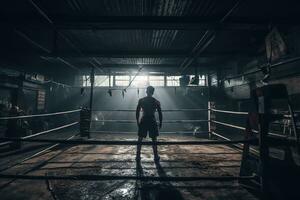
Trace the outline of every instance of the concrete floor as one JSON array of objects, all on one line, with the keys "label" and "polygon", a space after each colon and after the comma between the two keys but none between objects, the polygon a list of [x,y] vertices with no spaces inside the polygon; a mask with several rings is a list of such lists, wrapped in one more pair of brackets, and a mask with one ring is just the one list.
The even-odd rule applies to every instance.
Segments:
[{"label": "concrete floor", "polygon": [[[162,176],[227,176],[238,175],[241,157],[240,152],[227,146],[221,145],[187,146],[159,146],[159,151],[161,158],[159,165],[153,162],[152,146],[144,146],[142,149],[142,160],[140,166],[135,163],[135,146],[109,146],[83,145],[81,146],[66,146],[58,148],[46,154],[22,163],[3,172],[7,174],[48,175],[70,175],[87,174],[91,175],[95,174],[99,175]],[[1,199],[83,199],[165,199],[240,199],[258,199],[250,193],[235,181],[226,182],[208,181],[178,182],[147,182],[122,180],[112,181],[75,181],[63,180],[47,181],[15,180],[15,181],[0,179],[0,191]],[[106,135],[103,134],[99,135],[93,135],[93,138],[108,140],[129,140],[136,139],[136,135]],[[192,136],[165,135],[160,137],[159,140],[165,141],[201,140]],[[5,167],[5,163],[1,161],[1,168]],[[8,164],[11,164],[12,158],[10,155]],[[19,157],[12,162],[20,161]],[[29,170],[34,167],[34,170]]]}]

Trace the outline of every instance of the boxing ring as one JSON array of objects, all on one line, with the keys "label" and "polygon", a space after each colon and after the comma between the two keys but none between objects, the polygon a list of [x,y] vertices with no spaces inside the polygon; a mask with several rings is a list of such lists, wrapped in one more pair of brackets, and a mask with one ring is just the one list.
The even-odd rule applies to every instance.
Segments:
[{"label": "boxing ring", "polygon": [[[78,109],[64,112],[48,113],[36,115],[0,117],[0,120],[17,120],[30,118],[49,117],[79,113],[78,120],[68,124],[27,136],[21,137],[4,137],[0,138],[0,147],[14,143],[36,143],[50,145],[45,148],[29,156],[0,168],[0,176],[1,182],[0,191],[8,186],[15,181],[20,180],[29,180],[46,181],[51,192],[50,181],[56,181],[60,180],[71,181],[137,181],[141,183],[146,182],[197,182],[202,181],[227,182],[238,181],[241,185],[246,181],[256,181],[258,186],[257,189],[262,193],[266,193],[266,183],[270,177],[265,171],[268,164],[268,155],[266,155],[266,149],[270,146],[288,146],[299,147],[299,142],[296,137],[284,136],[269,132],[268,127],[263,127],[262,120],[265,114],[257,115],[260,117],[253,120],[260,126],[259,130],[255,130],[245,122],[245,127],[243,127],[223,122],[215,117],[216,113],[243,116],[251,120],[251,116],[248,112],[244,112],[216,109],[211,102],[208,102],[208,108],[163,110],[163,112],[207,112],[208,119],[170,120],[164,120],[163,123],[177,124],[192,123],[206,123],[208,128],[206,139],[201,139],[190,136],[185,136],[183,141],[179,137],[173,140],[169,140],[167,135],[162,134],[162,139],[159,137],[156,143],[164,151],[158,153],[162,155],[160,163],[169,162],[176,162],[180,161],[189,163],[189,154],[195,153],[194,150],[200,150],[199,154],[207,156],[214,156],[213,152],[204,152],[211,148],[226,150],[215,155],[223,155],[223,162],[230,158],[230,154],[239,154],[238,159],[239,165],[229,166],[235,168],[235,172],[239,170],[238,174],[230,175],[225,173],[225,175],[212,174],[204,175],[184,175],[184,173],[180,173],[174,176],[166,174],[157,176],[152,174],[148,175],[142,175],[137,169],[141,166],[136,165],[136,172],[123,175],[106,172],[101,175],[101,172],[92,174],[86,173],[72,174],[52,174],[45,171],[43,175],[35,172],[48,165],[58,157],[61,157],[73,148],[78,150],[74,154],[84,154],[91,155],[89,162],[96,165],[100,162],[97,158],[105,148],[111,148],[117,151],[122,151],[126,148],[127,154],[131,155],[130,159],[125,161],[127,162],[134,163],[135,148],[138,142],[134,137],[124,139],[116,139],[112,140],[109,138],[116,138],[106,131],[106,137],[102,137],[98,130],[98,136],[90,130],[93,112],[99,112],[100,111],[86,109]],[[73,127],[79,125],[79,131],[67,138],[59,139],[39,138],[42,136],[47,136],[47,134]],[[232,140],[221,134],[217,129],[217,125],[239,130],[244,132],[244,139]],[[256,157],[257,163],[261,169],[250,172],[246,170],[247,159],[252,156]],[[136,123],[136,120],[121,119],[123,120],[106,119],[94,121],[97,123]],[[170,151],[176,154],[176,150],[185,150],[181,158],[177,157],[170,161],[164,155]],[[33,163],[33,166],[18,173],[18,167],[26,165],[29,161],[38,160],[37,164]],[[115,110],[99,110],[102,112],[127,112],[132,113],[136,110],[126,109],[117,109]],[[142,144],[146,148],[154,143],[148,141],[143,141]],[[121,138],[128,133],[126,132],[118,131]],[[93,154],[88,152],[90,148],[98,150]],[[125,162],[122,158],[111,162]],[[288,118],[294,116],[285,114],[281,117]],[[85,166],[83,161],[78,168],[84,168]],[[145,162],[155,162],[150,159],[145,159]],[[76,158],[70,162],[76,163]],[[175,135],[178,132],[170,132]],[[205,159],[200,162],[206,163]],[[221,165],[219,170],[223,170]],[[228,153],[228,157],[224,156]]]}]

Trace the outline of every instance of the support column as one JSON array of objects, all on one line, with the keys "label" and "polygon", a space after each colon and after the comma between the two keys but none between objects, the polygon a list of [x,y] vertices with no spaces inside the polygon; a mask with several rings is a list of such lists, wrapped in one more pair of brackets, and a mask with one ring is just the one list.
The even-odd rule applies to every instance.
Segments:
[{"label": "support column", "polygon": [[95,67],[93,66],[91,71],[90,78],[90,84],[91,82],[90,89],[90,94],[89,107],[83,107],[80,113],[80,136],[82,137],[86,137],[90,138],[90,133],[92,116],[93,104],[93,98],[95,74]]},{"label": "support column", "polygon": [[111,83],[111,79],[112,77],[110,71],[109,73],[109,88],[113,87],[112,86]]},{"label": "support column", "polygon": [[113,80],[113,84],[112,87],[116,87],[116,75],[114,73],[112,76]]},{"label": "support column", "polygon": [[260,172],[261,192],[263,196],[263,199],[270,199],[270,189],[269,187],[271,182],[270,171],[270,163],[269,152],[268,141],[269,125],[272,120],[271,105],[272,105],[271,101],[274,99],[284,98],[287,97],[287,92],[285,86],[275,85],[267,85],[269,86],[264,86],[256,89],[254,94],[255,98],[256,107],[257,107],[258,118],[259,140],[259,158],[260,158],[259,162]]},{"label": "support column", "polygon": [[211,127],[211,82],[210,75],[207,75],[207,79],[208,95],[207,99],[208,101],[208,135],[210,140],[212,137],[211,130],[212,132]]},{"label": "support column", "polygon": [[[93,102],[94,89],[95,73],[95,68],[96,67],[92,66],[90,78],[91,87],[90,90],[90,97],[89,108],[90,114],[89,118],[90,122],[89,127],[90,125],[89,130],[90,130],[91,125],[92,118]],[[90,131],[89,132],[87,136],[88,136],[89,139],[90,137]]]},{"label": "support column", "polygon": [[209,136],[208,134],[210,140],[212,138],[211,129],[211,109],[210,111],[211,107],[211,103],[212,102],[208,101],[208,132]]},{"label": "support column", "polygon": [[260,160],[261,180],[261,191],[264,196],[264,198],[268,199],[269,189],[268,187],[269,183],[269,174],[268,170],[269,162],[269,149],[267,143],[266,144],[268,132],[269,122],[267,118],[267,115],[263,114],[259,114],[259,147],[260,151],[259,152],[260,156]]}]

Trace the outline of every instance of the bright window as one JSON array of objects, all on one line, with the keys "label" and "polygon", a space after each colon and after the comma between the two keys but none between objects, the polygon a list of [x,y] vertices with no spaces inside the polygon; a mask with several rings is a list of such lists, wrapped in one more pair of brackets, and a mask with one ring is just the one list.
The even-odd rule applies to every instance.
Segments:
[{"label": "bright window", "polygon": [[134,87],[145,87],[149,85],[148,76],[136,76],[135,79],[133,76],[132,79],[134,78],[133,82],[132,82],[131,86]]},{"label": "bright window", "polygon": [[[156,87],[158,86],[163,87],[163,86],[174,87],[180,86],[180,81],[178,80],[182,77],[180,76],[166,76],[166,86],[165,83],[165,77],[161,75],[137,75],[133,81],[134,76],[124,75],[120,75],[112,76],[109,79],[109,75],[96,75],[95,78],[95,87],[109,87],[109,86],[113,87],[113,80],[115,80],[115,86],[118,86],[125,87],[129,85],[131,80],[133,80],[131,84],[131,87],[136,87],[141,88],[146,87],[150,85]],[[83,76],[79,77],[78,81],[82,83],[82,86],[86,87],[90,87],[91,83],[90,82],[90,76]],[[190,86],[206,86],[206,76],[204,75],[200,75],[199,78],[199,85],[187,85]],[[190,75],[191,80],[194,76],[195,75]]]},{"label": "bright window", "polygon": [[180,86],[179,78],[182,76],[167,76],[167,86]]},{"label": "bright window", "polygon": [[115,82],[116,86],[128,86],[130,82],[130,76],[124,75],[118,75],[120,76],[115,76]]},{"label": "bright window", "polygon": [[206,84],[206,79],[205,75],[203,75],[201,76],[200,74],[199,79],[199,86],[205,86]]},{"label": "bright window", "polygon": [[83,83],[82,81],[84,87],[89,87],[91,85],[90,81],[89,77],[90,79],[90,76],[82,76],[83,80],[82,78]]},{"label": "bright window", "polygon": [[[110,80],[108,75],[96,75],[95,78],[94,86],[97,87],[109,87],[109,80]],[[91,76],[83,76],[83,86],[85,87],[89,87],[91,86],[90,77]],[[111,86],[112,84],[112,79],[111,81]]]},{"label": "bright window", "polygon": [[109,76],[95,76],[95,86],[98,87],[108,87],[109,85]]},{"label": "bright window", "polygon": [[149,76],[149,84],[152,86],[164,86],[164,76]]}]

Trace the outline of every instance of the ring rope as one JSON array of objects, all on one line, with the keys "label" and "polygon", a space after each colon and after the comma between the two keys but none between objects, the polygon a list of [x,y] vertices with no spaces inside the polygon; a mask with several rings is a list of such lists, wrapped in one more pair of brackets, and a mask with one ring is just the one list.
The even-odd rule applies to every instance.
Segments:
[{"label": "ring rope", "polygon": [[[213,131],[212,130],[211,134],[221,138],[227,141],[231,141],[232,140],[219,134]],[[250,150],[257,156],[259,155],[259,151],[258,151],[255,149],[251,147],[250,146]],[[234,146],[240,149],[242,149],[243,148],[241,144],[233,144]]]},{"label": "ring rope", "polygon": [[[17,174],[22,175],[27,175],[27,174],[37,170],[43,167],[44,166],[50,161],[54,159],[62,154],[70,148],[70,146],[68,146],[68,147],[60,151],[56,152],[55,153],[55,154],[50,156],[50,158],[46,158],[48,159],[41,161],[43,162],[38,162],[38,164],[32,167],[31,167],[20,173]],[[0,190],[1,190],[6,187],[8,186],[15,181],[19,179],[16,178],[14,178],[4,184],[0,186]]]},{"label": "ring rope", "polygon": [[7,142],[0,143],[0,147],[13,143],[9,141]]},{"label": "ring rope", "polygon": [[[104,110],[92,110],[92,112],[136,112],[136,110],[134,109],[116,109],[108,110],[110,109],[106,109]],[[175,112],[190,111],[207,111],[210,109],[165,109],[167,110],[162,110],[162,112]]]},{"label": "ring rope", "polygon": [[232,141],[230,139],[221,135],[216,133],[216,132],[213,131],[209,133],[211,133],[211,134],[221,138],[227,141]]},{"label": "ring rope", "polygon": [[[0,117],[0,121],[1,120],[20,119],[38,117],[52,116],[56,115],[67,114],[81,111],[81,109],[78,109],[74,110],[66,111],[51,113],[40,114],[30,115],[19,116],[7,117]],[[191,111],[211,111],[224,113],[235,114],[247,115],[249,113],[247,112],[241,112],[224,110],[212,109],[175,109],[171,110],[163,110],[163,112],[172,112]],[[134,112],[137,110],[129,109],[120,109],[116,110],[92,110],[92,112]],[[283,115],[286,117],[290,117],[290,115]]]},{"label": "ring rope", "polygon": [[[211,122],[222,125],[229,127],[230,127],[242,130],[246,131],[245,130],[247,129],[244,127],[242,127],[226,123],[218,121],[212,120],[210,120]],[[294,138],[289,138],[288,136],[282,135],[275,133],[270,132],[268,133],[271,137],[272,136],[280,138],[284,138],[288,139],[297,140]],[[258,135],[259,131],[252,129],[253,134],[254,133],[257,133]]]},{"label": "ring rope", "polygon": [[212,111],[221,113],[236,114],[244,115],[248,115],[248,112],[241,112],[235,111],[223,110],[213,109],[209,109]]},{"label": "ring rope", "polygon": [[[114,134],[135,134],[138,132],[128,132],[112,131],[90,131],[90,133],[99,133]],[[169,131],[169,132],[167,131],[165,132],[158,132],[161,134],[191,134],[195,132],[193,131]],[[208,133],[208,132],[207,132],[198,131],[194,133],[202,133],[200,134]]]},{"label": "ring rope", "polygon": [[[65,125],[55,128],[40,132],[36,133],[35,134],[23,137],[20,138],[24,139],[28,139],[42,135],[48,133],[59,130],[73,126],[79,123],[80,122],[75,122],[73,123],[72,123]],[[12,143],[12,141],[10,141],[6,142],[0,143],[0,147],[1,146],[7,145]]]},{"label": "ring rope", "polygon": [[3,120],[18,119],[30,118],[37,117],[54,116],[57,115],[66,114],[73,113],[81,111],[81,109],[77,109],[77,110],[64,111],[60,112],[50,113],[41,114],[29,115],[18,116],[8,117],[0,117],[0,120]]},{"label": "ring rope", "polygon": [[210,176],[188,177],[172,177],[138,176],[123,176],[101,175],[67,175],[63,176],[47,175],[16,175],[4,174],[0,174],[0,178],[7,179],[13,178],[17,179],[36,180],[76,180],[97,181],[119,180],[131,180],[152,181],[197,181],[202,180],[223,181],[245,180],[248,180],[256,178],[256,176]]},{"label": "ring rope", "polygon": [[[43,155],[43,153],[45,153],[50,150],[60,145],[61,144],[57,143],[55,144],[32,155],[23,159],[20,161],[14,164],[1,169],[0,168],[0,172],[2,172],[18,165],[29,160],[38,156]],[[68,141],[72,139],[78,135],[80,134],[78,133],[75,134],[66,139],[66,141]]]},{"label": "ring rope", "polygon": [[246,128],[234,125],[222,122],[214,120],[210,120],[211,122],[222,125],[229,127],[235,128],[238,129],[245,131],[246,129]]},{"label": "ring rope", "polygon": [[76,122],[68,124],[55,128],[44,131],[31,135],[23,137],[22,137],[23,139],[27,139],[35,137],[48,133],[59,130],[73,126],[77,124],[79,124],[79,122]]},{"label": "ring rope", "polygon": [[[207,122],[210,120],[164,120],[163,123],[186,123],[201,122]],[[90,122],[99,122],[99,123],[103,122],[107,122],[122,123],[137,123],[137,121],[135,120],[93,120]]]},{"label": "ring rope", "polygon": [[[139,144],[148,145],[152,145],[155,143],[148,141],[139,142],[137,141],[122,141],[94,140],[70,140],[48,139],[33,139],[11,138],[0,138],[0,141],[19,141],[28,142],[49,143],[57,143],[66,144],[87,145],[135,145]],[[160,141],[155,142],[156,145],[220,145],[229,144],[244,143],[257,144],[258,140],[256,139],[251,139],[247,140],[242,140],[220,141],[216,140],[212,141],[211,140],[203,141],[172,141],[168,142]]]},{"label": "ring rope", "polygon": [[[234,114],[241,115],[248,115],[248,112],[244,112],[236,111],[225,110],[215,109],[212,108],[208,110],[210,110],[210,111],[222,113]],[[283,114],[281,115],[285,118],[291,118],[291,115],[289,114]],[[294,111],[294,113],[299,113],[300,111]]]}]

